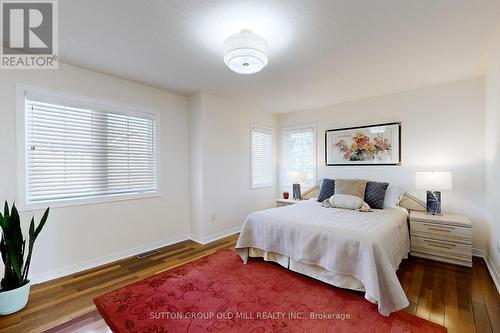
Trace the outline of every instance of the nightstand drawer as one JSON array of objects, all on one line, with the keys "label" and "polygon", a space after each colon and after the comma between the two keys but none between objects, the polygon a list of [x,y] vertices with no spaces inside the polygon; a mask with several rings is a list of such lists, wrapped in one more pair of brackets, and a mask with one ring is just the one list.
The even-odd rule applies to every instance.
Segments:
[{"label": "nightstand drawer", "polygon": [[423,238],[412,236],[411,239],[411,252],[420,252],[449,258],[465,260],[470,261],[471,259],[472,248],[471,245],[453,243],[445,241]]},{"label": "nightstand drawer", "polygon": [[420,237],[424,238],[428,238],[452,242],[455,242],[467,244],[471,244],[472,229],[471,228],[448,225],[417,221],[410,221],[410,227],[411,235]]}]

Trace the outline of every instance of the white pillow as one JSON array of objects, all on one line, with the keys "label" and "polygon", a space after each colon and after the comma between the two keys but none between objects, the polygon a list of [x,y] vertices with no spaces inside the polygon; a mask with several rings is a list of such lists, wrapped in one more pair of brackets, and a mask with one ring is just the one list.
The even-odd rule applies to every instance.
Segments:
[{"label": "white pillow", "polygon": [[328,199],[331,206],[337,208],[341,208],[354,210],[367,211],[371,211],[370,207],[360,198],[356,196],[340,194],[335,194]]},{"label": "white pillow", "polygon": [[405,193],[405,192],[401,187],[397,186],[388,186],[385,196],[384,200],[384,204],[383,207],[386,208],[394,208],[399,206],[399,203],[403,197]]}]

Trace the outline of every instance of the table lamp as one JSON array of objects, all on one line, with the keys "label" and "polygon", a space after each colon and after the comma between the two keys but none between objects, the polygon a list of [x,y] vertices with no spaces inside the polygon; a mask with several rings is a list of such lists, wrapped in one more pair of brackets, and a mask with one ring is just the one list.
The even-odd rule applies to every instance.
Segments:
[{"label": "table lamp", "polygon": [[428,214],[437,215],[441,215],[441,191],[446,190],[452,190],[452,176],[451,172],[416,172],[415,176],[416,188],[422,190],[426,190],[426,206]]},{"label": "table lamp", "polygon": [[289,171],[288,176],[289,180],[293,182],[293,199],[296,200],[300,200],[301,198],[301,194],[300,183],[304,183],[306,181],[307,177],[307,173],[304,171]]}]

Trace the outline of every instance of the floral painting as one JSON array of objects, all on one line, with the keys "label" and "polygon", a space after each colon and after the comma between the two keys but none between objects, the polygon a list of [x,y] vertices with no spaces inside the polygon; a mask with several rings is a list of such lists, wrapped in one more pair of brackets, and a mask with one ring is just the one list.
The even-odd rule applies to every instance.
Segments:
[{"label": "floral painting", "polygon": [[357,127],[334,130],[328,130],[325,135],[326,143],[326,165],[368,165],[375,164],[396,165],[400,163],[400,123],[391,123],[371,126]]}]

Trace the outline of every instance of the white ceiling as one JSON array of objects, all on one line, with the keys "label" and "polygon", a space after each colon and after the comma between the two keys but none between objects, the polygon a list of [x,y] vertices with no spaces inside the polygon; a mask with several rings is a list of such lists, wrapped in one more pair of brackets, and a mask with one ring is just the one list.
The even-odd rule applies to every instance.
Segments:
[{"label": "white ceiling", "polygon": [[[202,91],[229,98],[245,101],[270,111],[281,112],[325,105],[474,76],[482,73],[482,59],[500,11],[500,0],[276,0],[228,1],[174,0],[61,0],[59,6],[60,61],[188,95]],[[222,57],[222,44],[225,37],[246,27],[268,39],[270,50],[269,64],[262,72],[252,75],[238,75],[225,67]]]}]

